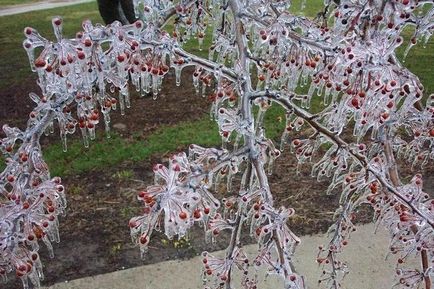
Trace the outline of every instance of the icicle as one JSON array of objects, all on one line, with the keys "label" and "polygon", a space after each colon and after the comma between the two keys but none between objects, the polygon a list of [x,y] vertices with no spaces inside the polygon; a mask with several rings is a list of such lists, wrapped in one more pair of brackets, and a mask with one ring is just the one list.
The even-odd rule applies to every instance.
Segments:
[{"label": "icicle", "polygon": [[82,133],[83,143],[85,148],[88,148],[89,147],[89,143],[87,134],[87,130],[85,126],[84,127],[80,127],[80,129]]},{"label": "icicle", "polygon": [[284,151],[284,147],[286,143],[286,141],[288,138],[289,134],[287,129],[285,127],[285,129],[281,136],[280,143],[279,147],[280,151]]},{"label": "icicle", "polygon": [[201,50],[202,52],[203,48],[204,37],[198,37],[199,49],[200,52]]},{"label": "icicle", "polygon": [[[256,128],[260,128],[262,126],[266,109],[260,108],[259,108],[256,120],[256,125],[255,123]],[[259,105],[261,105],[260,103]]]},{"label": "icicle", "polygon": [[212,122],[215,118],[217,108],[216,101],[213,101],[211,105],[210,112],[210,119]]},{"label": "icicle", "polygon": [[90,140],[95,140],[95,126],[93,125],[90,127],[88,127],[89,135]]},{"label": "icicle", "polygon": [[272,175],[273,174],[274,162],[274,158],[273,156],[269,156],[269,160],[267,166],[267,173],[268,175]]},{"label": "icicle", "polygon": [[22,281],[23,289],[29,289],[28,279],[27,276],[22,276],[24,277],[20,277],[21,281]]},{"label": "icicle", "polygon": [[124,97],[122,93],[119,93],[118,95],[120,108],[121,114],[121,115],[125,115],[125,106]]},{"label": "icicle", "polygon": [[232,174],[231,169],[229,169],[228,172],[226,185],[227,193],[230,193],[232,190],[232,186],[233,172]]},{"label": "icicle", "polygon": [[106,138],[110,139],[111,138],[110,131],[110,126],[108,122],[105,122],[105,126]]},{"label": "icicle", "polygon": [[201,96],[204,97],[206,96],[206,84],[205,86],[203,83],[202,88]]},{"label": "icicle", "polygon": [[29,59],[30,67],[32,72],[35,72],[36,70],[35,63],[34,65],[35,59],[35,57],[33,45],[31,41],[26,39],[25,41],[24,39],[23,45],[26,51],[27,55]]},{"label": "icicle", "polygon": [[57,40],[59,43],[62,39],[62,33],[63,21],[61,17],[57,16],[53,18],[52,19],[52,24],[54,33]]},{"label": "icicle", "polygon": [[63,152],[67,152],[67,140],[66,133],[62,132],[60,135],[61,139]]},{"label": "icicle", "polygon": [[208,60],[209,59],[211,61],[215,60],[214,59],[215,49],[211,47],[209,50]]},{"label": "icicle", "polygon": [[152,75],[152,85],[153,95],[153,99],[156,100],[158,95],[159,90],[158,81],[159,76],[157,75]]},{"label": "icicle", "polygon": [[414,44],[410,42],[406,49],[405,50],[403,56],[403,61],[404,63],[409,52],[414,45]]},{"label": "icicle", "polygon": [[121,93],[125,96],[124,97],[126,108],[130,108],[131,106],[130,97],[128,89],[128,86],[126,86],[121,89]]},{"label": "icicle", "polygon": [[131,76],[132,83],[135,88],[136,92],[140,92],[141,90],[140,82],[140,78],[138,74],[137,73],[133,73]]},{"label": "icicle", "polygon": [[241,138],[242,140],[242,136],[241,134],[237,134],[234,142],[234,151],[236,151],[238,149]]},{"label": "icicle", "polygon": [[175,70],[176,86],[180,86],[181,84],[181,76],[182,68],[177,66],[176,65]]},{"label": "icicle", "polygon": [[52,120],[48,125],[50,135],[51,134],[55,133],[54,132],[54,123]]},{"label": "icicle", "polygon": [[195,90],[196,94],[200,93],[199,92],[199,76],[198,78],[199,73],[196,74],[198,74],[196,77],[194,73],[193,75],[193,83]]}]

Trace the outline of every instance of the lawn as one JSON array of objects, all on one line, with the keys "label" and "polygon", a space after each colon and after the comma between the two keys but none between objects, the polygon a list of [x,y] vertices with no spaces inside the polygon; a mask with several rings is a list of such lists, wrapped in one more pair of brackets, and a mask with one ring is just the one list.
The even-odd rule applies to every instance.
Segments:
[{"label": "lawn", "polygon": [[95,22],[103,22],[99,14],[96,1],[88,3],[41,11],[37,11],[15,15],[0,17],[0,26],[1,30],[0,39],[0,90],[18,84],[31,74],[26,53],[22,46],[24,38],[23,32],[25,27],[29,26],[34,28],[42,35],[50,39],[54,39],[51,22],[52,17],[60,15],[64,18],[64,34],[69,37],[74,36],[76,32],[81,31],[81,24],[84,19],[89,19]]},{"label": "lawn", "polygon": [[[53,175],[67,175],[81,173],[94,169],[102,169],[108,165],[113,165],[127,161],[138,161],[148,158],[152,155],[172,151],[181,145],[186,145],[193,143],[210,146],[218,145],[220,141],[215,124],[205,116],[200,122],[186,122],[173,126],[161,127],[144,141],[139,138],[131,140],[125,140],[115,134],[108,140],[100,135],[83,154],[84,149],[79,139],[70,141],[68,152],[62,153],[60,142],[51,144],[44,149],[45,156]],[[36,28],[43,35],[53,39],[51,27],[51,18],[56,15],[62,15],[64,19],[64,27],[65,35],[71,36],[80,30],[81,21],[87,18],[95,22],[101,22],[96,3],[87,3],[44,11],[40,11],[12,16],[0,17],[0,25],[2,32],[0,36],[0,69],[1,73],[0,82],[0,89],[15,85],[26,79],[31,74],[26,54],[22,48],[23,32],[24,27],[29,26]],[[413,72],[419,76],[428,94],[434,92],[434,75],[431,70],[434,63],[434,42],[432,39],[426,47],[416,46],[408,55],[406,65]],[[283,112],[277,108],[271,110],[266,116],[266,126],[270,128],[268,131],[269,137],[276,138],[284,127],[284,123],[281,119]],[[310,16],[315,16],[322,2],[321,0],[308,1],[310,5],[303,12]],[[199,52],[196,41],[192,40],[184,46],[189,51],[203,56],[207,54],[206,50]],[[293,13],[300,13],[300,1],[295,1],[293,7]],[[209,32],[205,42],[205,47],[211,41]],[[409,38],[410,32],[407,32],[405,37]],[[404,49],[400,49],[401,56]],[[172,141],[176,138],[176,143]]]},{"label": "lawn", "polygon": [[0,8],[3,8],[7,6],[12,6],[25,4],[37,2],[40,2],[40,0],[2,0],[0,3]]}]

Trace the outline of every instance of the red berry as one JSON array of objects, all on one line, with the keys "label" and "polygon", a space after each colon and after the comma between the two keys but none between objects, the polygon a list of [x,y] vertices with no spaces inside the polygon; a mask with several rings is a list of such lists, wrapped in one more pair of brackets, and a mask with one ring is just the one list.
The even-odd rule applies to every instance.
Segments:
[{"label": "red berry", "polygon": [[87,48],[88,47],[92,46],[92,41],[88,38],[84,40],[84,44]]},{"label": "red berry", "polygon": [[60,26],[62,23],[62,19],[60,18],[55,18],[54,17],[53,22],[55,25]]},{"label": "red berry", "polygon": [[143,27],[143,22],[139,20],[135,22],[136,29],[137,28],[139,29]]},{"label": "red berry", "polygon": [[35,66],[38,68],[42,68],[45,67],[46,63],[46,61],[45,60],[41,58],[37,58],[35,62]]},{"label": "red berry", "polygon": [[187,213],[183,211],[182,210],[179,214],[180,219],[185,220],[187,217]]},{"label": "red berry", "polygon": [[193,214],[194,218],[196,219],[200,219],[201,215],[201,213],[199,209],[196,209]]},{"label": "red berry", "polygon": [[169,71],[169,67],[167,65],[163,65],[161,68],[161,71],[165,73],[167,73]]},{"label": "red berry", "polygon": [[140,238],[140,243],[143,245],[147,243],[148,241],[148,239],[146,235],[142,235]]},{"label": "red berry", "polygon": [[125,59],[125,55],[123,54],[121,54],[117,56],[118,63],[119,62],[123,62]]},{"label": "red berry", "polygon": [[351,101],[351,105],[355,107],[355,108],[359,108],[359,102],[357,98],[353,98]]},{"label": "red berry", "polygon": [[85,57],[85,53],[82,51],[77,51],[77,57],[81,60],[83,60]]}]

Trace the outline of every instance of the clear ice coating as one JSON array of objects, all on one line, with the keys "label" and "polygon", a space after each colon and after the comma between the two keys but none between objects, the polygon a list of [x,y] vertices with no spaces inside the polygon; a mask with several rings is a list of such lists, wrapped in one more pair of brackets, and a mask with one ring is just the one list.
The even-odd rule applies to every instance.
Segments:
[{"label": "clear ice coating", "polygon": [[[47,40],[33,28],[25,28],[23,46],[28,56],[31,70],[37,74],[41,93],[28,95],[35,104],[25,130],[4,126],[5,137],[0,142],[0,150],[6,158],[6,168],[0,175],[0,273],[3,279],[12,271],[22,280],[24,288],[39,287],[43,274],[38,252],[40,240],[52,252],[51,241],[59,242],[58,217],[67,207],[61,179],[51,176],[42,156],[39,140],[42,134],[54,133],[54,124],[58,125],[63,151],[68,149],[68,135],[80,130],[85,148],[90,146],[100,120],[104,123],[106,134],[110,137],[110,114],[112,110],[124,115],[135,101],[129,97],[132,86],[141,97],[149,96],[157,100],[165,76],[173,69],[175,85],[180,86],[184,67],[193,66],[192,81],[196,93],[208,97],[211,102],[210,117],[217,122],[223,149],[191,145],[186,153],[173,154],[168,163],[154,165],[154,184],[139,192],[138,199],[144,204],[144,214],[130,220],[131,237],[145,255],[154,230],[162,231],[170,238],[183,237],[196,222],[204,228],[206,240],[214,242],[224,230],[231,235],[225,256],[219,257],[203,252],[203,279],[210,286],[231,288],[233,270],[242,271],[242,288],[256,288],[258,277],[251,269],[266,265],[268,273],[282,276],[287,289],[305,288],[304,277],[296,273],[292,260],[300,240],[290,229],[287,222],[295,213],[292,208],[275,207],[268,179],[273,170],[275,160],[287,146],[295,155],[299,165],[312,164],[312,177],[332,180],[326,194],[340,192],[340,204],[337,210],[329,244],[320,248],[317,261],[323,268],[321,286],[336,289],[349,269],[339,255],[348,242],[358,207],[366,202],[374,209],[375,221],[388,229],[391,235],[390,252],[398,257],[395,288],[415,288],[433,279],[434,245],[434,203],[422,189],[422,176],[417,174],[408,182],[403,183],[397,174],[395,157],[402,158],[414,167],[424,166],[434,159],[434,95],[424,97],[423,87],[418,78],[403,66],[404,61],[396,55],[397,48],[405,45],[404,58],[414,45],[427,43],[432,33],[434,9],[432,1],[402,0],[393,1],[359,0],[323,1],[326,7],[314,20],[291,13],[291,0],[133,0],[138,22],[122,26],[118,21],[104,27],[86,20],[74,38],[63,36],[63,19],[58,15],[51,20],[56,40]],[[278,106],[284,107],[284,117],[279,121],[285,124],[277,150],[266,121],[268,114]],[[247,256],[239,241],[245,227],[260,246],[256,256]],[[210,38],[208,58],[202,58],[183,50],[183,44],[195,42],[199,51],[206,47]],[[423,268],[406,268],[404,260],[411,255],[426,255]],[[407,44],[402,32],[408,27],[413,27],[413,33]],[[301,9],[310,3],[301,0]]]}]

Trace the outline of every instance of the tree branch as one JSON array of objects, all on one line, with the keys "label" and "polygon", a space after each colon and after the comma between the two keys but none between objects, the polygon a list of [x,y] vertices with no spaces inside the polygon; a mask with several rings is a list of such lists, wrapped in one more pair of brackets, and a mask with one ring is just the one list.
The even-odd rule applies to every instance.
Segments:
[{"label": "tree branch", "polygon": [[389,190],[392,194],[404,204],[413,210],[414,213],[424,219],[430,226],[434,228],[434,221],[430,219],[427,215],[418,209],[412,202],[408,200],[392,185],[379,174],[368,162],[365,156],[361,155],[361,154],[350,149],[348,144],[344,140],[321,124],[313,119],[311,114],[302,109],[286,97],[281,97],[281,93],[274,91],[262,91],[251,96],[252,100],[259,97],[266,97],[278,103],[288,110],[292,110],[295,114],[308,122],[316,130],[343,149],[347,150],[349,154],[353,156],[365,169],[373,174],[383,186]]}]

